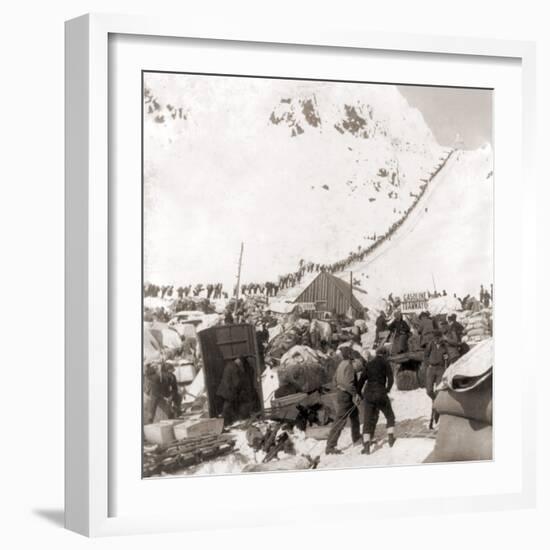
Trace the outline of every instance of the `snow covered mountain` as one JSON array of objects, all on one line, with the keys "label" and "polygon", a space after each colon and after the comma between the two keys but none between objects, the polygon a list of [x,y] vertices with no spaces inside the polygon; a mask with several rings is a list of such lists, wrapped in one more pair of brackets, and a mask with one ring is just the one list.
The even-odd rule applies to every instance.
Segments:
[{"label": "snow covered mountain", "polygon": [[145,280],[192,283],[219,280],[229,285],[233,283],[237,253],[242,240],[245,244],[243,281],[265,281],[295,270],[300,259],[329,264],[369,245],[397,221],[415,201],[429,177],[449,151],[437,143],[419,111],[410,107],[395,86],[175,75],[147,74],[145,80],[144,171]]}]

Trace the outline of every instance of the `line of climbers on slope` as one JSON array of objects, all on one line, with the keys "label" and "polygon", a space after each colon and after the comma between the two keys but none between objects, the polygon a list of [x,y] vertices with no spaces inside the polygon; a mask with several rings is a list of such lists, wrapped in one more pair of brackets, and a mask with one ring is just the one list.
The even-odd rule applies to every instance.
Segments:
[{"label": "line of climbers on slope", "polygon": [[[405,211],[402,217],[390,226],[390,228],[382,235],[378,236],[374,235],[375,242],[371,245],[365,248],[359,246],[357,252],[350,252],[347,258],[328,264],[309,262],[301,259],[297,271],[280,276],[277,283],[265,283],[267,296],[276,295],[278,290],[293,287],[300,283],[305,273],[325,272],[332,273],[344,271],[353,263],[365,260],[368,255],[386,241],[390,239],[393,235],[402,225],[425,193],[429,183],[438,175],[454,152],[454,150],[451,150],[421,187],[420,193],[416,196],[414,201]],[[241,285],[241,293],[245,294],[249,293],[256,294],[258,291],[258,285],[252,284],[246,285]],[[236,287],[233,291],[235,295]]]}]

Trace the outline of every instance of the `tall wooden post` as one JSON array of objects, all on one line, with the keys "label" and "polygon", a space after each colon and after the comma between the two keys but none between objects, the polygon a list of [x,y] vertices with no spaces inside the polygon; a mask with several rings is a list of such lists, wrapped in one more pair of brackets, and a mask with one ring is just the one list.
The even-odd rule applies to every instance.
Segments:
[{"label": "tall wooden post", "polygon": [[240,253],[238,267],[237,280],[237,284],[235,300],[235,306],[234,311],[236,314],[238,307],[238,302],[240,290],[241,271],[242,265],[243,251],[244,247],[244,243],[241,243]]}]

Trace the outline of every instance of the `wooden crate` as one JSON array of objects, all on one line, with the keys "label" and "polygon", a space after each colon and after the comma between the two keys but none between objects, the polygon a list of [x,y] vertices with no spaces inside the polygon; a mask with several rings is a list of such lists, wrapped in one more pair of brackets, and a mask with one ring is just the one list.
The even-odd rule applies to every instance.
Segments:
[{"label": "wooden crate", "polygon": [[169,421],[161,421],[157,423],[144,425],[144,436],[147,442],[165,446],[175,440],[173,423]]},{"label": "wooden crate", "polygon": [[222,434],[224,421],[223,418],[212,418],[208,419],[203,419],[192,423],[186,422],[179,424],[174,427],[174,435],[176,440],[180,440],[192,437],[197,437],[209,435],[218,435]]},{"label": "wooden crate", "polygon": [[298,413],[297,405],[301,404],[303,405],[307,404],[308,394],[304,393],[298,393],[278,398],[273,398],[271,401],[270,417],[276,419],[282,419],[290,421],[294,420],[297,417]]}]

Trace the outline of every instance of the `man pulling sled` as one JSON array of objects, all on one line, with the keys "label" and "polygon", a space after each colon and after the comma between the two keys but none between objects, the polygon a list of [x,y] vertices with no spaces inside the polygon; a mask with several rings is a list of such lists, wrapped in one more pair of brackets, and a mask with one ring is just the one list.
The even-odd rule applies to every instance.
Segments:
[{"label": "man pulling sled", "polygon": [[[349,352],[349,348],[342,348],[344,359],[338,366],[335,376],[338,408],[335,421],[328,436],[326,454],[338,454],[342,452],[336,446],[340,435],[349,417],[350,420],[353,444],[359,444],[361,440],[358,408],[362,399],[364,403],[363,436],[363,447],[362,454],[370,454],[373,438],[380,411],[385,416],[388,436],[388,442],[391,448],[395,442],[394,428],[395,424],[395,417],[388,394],[393,386],[394,379],[391,366],[386,357],[388,351],[383,347],[379,347],[376,353],[376,357],[364,365],[357,359],[352,361]],[[359,370],[361,375],[357,377]]]}]

